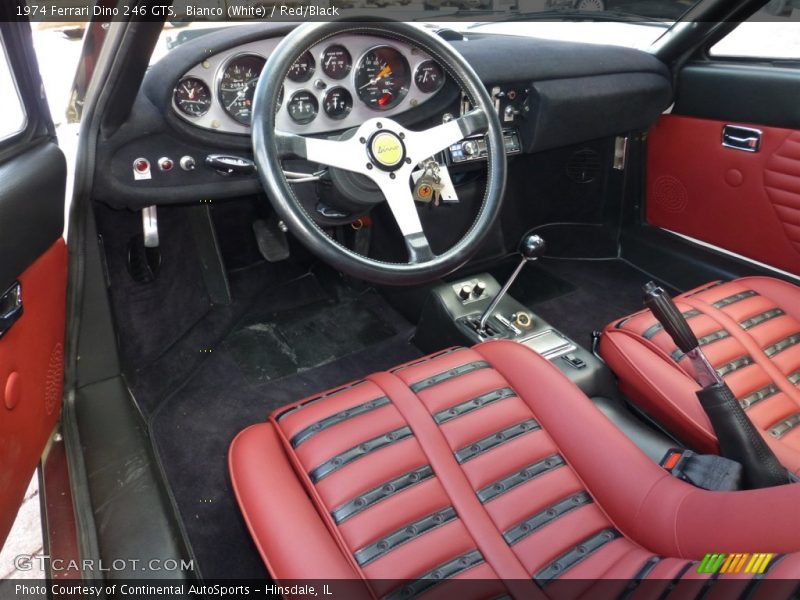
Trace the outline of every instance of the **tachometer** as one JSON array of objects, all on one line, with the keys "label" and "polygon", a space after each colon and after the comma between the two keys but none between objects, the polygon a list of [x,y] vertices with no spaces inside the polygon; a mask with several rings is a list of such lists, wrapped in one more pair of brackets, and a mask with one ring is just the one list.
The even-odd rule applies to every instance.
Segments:
[{"label": "tachometer", "polygon": [[417,67],[414,77],[415,83],[418,89],[425,93],[432,93],[438,91],[444,83],[444,72],[441,66],[433,60],[426,60]]},{"label": "tachometer", "polygon": [[174,89],[173,97],[176,108],[186,115],[193,117],[200,117],[207,113],[211,105],[211,91],[207,85],[200,79],[193,77],[185,77],[179,81],[178,85]]},{"label": "tachometer", "polygon": [[321,62],[323,72],[330,78],[338,80],[344,78],[350,71],[352,67],[352,59],[348,50],[342,45],[335,44],[326,48],[322,55]]},{"label": "tachometer", "polygon": [[396,106],[404,99],[408,92],[410,83],[410,69],[406,58],[397,50],[388,46],[379,46],[368,51],[360,61],[355,76],[355,82],[358,96],[366,105],[375,110],[387,110]]},{"label": "tachometer", "polygon": [[315,68],[315,62],[313,57],[309,51],[306,51],[300,56],[290,68],[287,75],[287,78],[298,83],[308,81],[313,75]]},{"label": "tachometer", "polygon": [[253,96],[256,85],[266,60],[258,55],[247,54],[234,57],[228,62],[223,71],[219,86],[219,99],[224,109],[233,119],[242,124],[247,125],[251,124]]}]

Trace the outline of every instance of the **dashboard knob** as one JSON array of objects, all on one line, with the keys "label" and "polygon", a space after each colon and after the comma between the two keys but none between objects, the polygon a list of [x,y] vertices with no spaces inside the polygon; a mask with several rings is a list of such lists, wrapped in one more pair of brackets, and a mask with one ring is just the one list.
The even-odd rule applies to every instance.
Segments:
[{"label": "dashboard knob", "polygon": [[473,293],[476,297],[480,297],[486,290],[486,286],[484,282],[482,281],[478,281],[474,284],[473,289]]},{"label": "dashboard knob", "polygon": [[462,151],[467,155],[472,156],[477,154],[479,150],[478,142],[474,140],[467,140],[462,143]]},{"label": "dashboard knob", "polygon": [[179,162],[180,167],[185,171],[193,171],[196,167],[196,163],[195,159],[191,156],[186,155],[181,158]]},{"label": "dashboard knob", "polygon": [[473,292],[473,288],[470,284],[465,284],[460,288],[458,293],[460,298],[463,300],[469,299]]}]

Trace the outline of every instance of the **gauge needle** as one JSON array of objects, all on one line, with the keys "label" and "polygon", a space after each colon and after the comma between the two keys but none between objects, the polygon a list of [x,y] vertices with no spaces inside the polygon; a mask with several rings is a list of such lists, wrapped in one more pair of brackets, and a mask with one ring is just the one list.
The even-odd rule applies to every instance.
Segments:
[{"label": "gauge needle", "polygon": [[385,65],[377,75],[368,82],[360,87],[359,90],[369,86],[373,85],[383,78],[392,73],[392,69],[389,65]]}]

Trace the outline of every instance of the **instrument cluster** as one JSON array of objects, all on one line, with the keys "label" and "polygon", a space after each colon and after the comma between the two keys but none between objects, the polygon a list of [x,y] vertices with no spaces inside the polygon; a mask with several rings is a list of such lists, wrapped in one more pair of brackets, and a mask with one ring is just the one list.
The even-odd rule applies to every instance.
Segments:
[{"label": "instrument cluster", "polygon": [[[365,120],[380,114],[390,116],[420,105],[438,92],[445,83],[445,72],[439,64],[417,48],[373,36],[349,35],[330,39],[311,48],[298,58],[287,74],[279,99],[275,126],[282,130],[305,134],[339,130],[358,125]],[[206,59],[189,70],[175,85],[172,102],[174,113],[195,126],[220,132],[249,134],[252,118],[254,90],[268,57],[280,40],[273,38],[247,44]]]}]

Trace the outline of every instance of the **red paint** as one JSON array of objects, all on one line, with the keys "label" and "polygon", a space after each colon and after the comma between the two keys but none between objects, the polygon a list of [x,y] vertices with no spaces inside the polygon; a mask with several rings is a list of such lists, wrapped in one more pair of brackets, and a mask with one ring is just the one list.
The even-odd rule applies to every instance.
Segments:
[{"label": "red paint", "polygon": [[800,274],[800,131],[752,125],[763,132],[760,151],[753,153],[721,146],[722,128],[727,124],[747,125],[673,115],[663,115],[648,134],[647,161],[647,195],[646,218],[650,224],[683,234],[795,274]]}]

